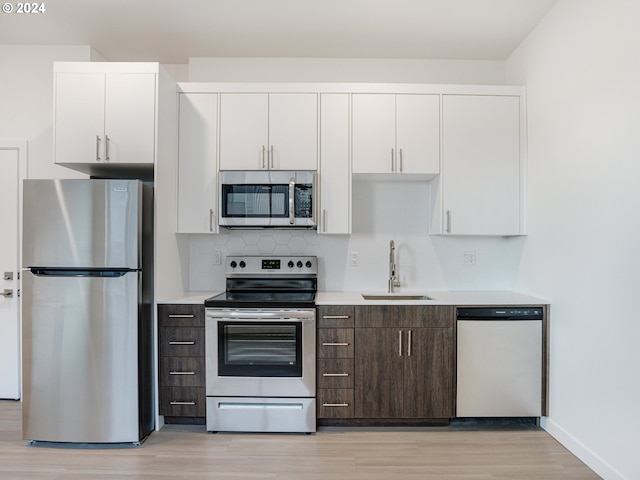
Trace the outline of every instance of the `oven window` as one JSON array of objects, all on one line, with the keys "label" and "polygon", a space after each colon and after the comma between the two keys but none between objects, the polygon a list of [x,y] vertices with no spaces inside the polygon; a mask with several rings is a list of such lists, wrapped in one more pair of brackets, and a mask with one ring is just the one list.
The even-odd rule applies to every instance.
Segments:
[{"label": "oven window", "polygon": [[218,322],[218,375],[223,376],[272,377],[302,377],[302,326],[301,322]]},{"label": "oven window", "polygon": [[289,216],[289,189],[288,185],[244,185],[222,184],[222,216],[227,217],[250,218],[269,218],[280,217],[284,218]]}]

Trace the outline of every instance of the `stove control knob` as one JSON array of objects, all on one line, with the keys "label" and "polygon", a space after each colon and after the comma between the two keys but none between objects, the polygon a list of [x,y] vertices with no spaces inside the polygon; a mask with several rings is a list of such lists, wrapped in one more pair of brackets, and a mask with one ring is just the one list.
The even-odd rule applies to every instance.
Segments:
[{"label": "stove control knob", "polygon": [[232,268],[236,268],[237,266],[237,265],[236,261],[231,261],[230,263],[230,267]]},{"label": "stove control knob", "polygon": [[312,262],[308,260],[305,265],[306,265],[307,268],[311,268],[312,266]]},{"label": "stove control knob", "polygon": [[294,263],[291,259],[287,264],[289,268],[293,268],[294,267]]},{"label": "stove control knob", "polygon": [[303,264],[302,261],[298,260],[296,265],[297,265],[298,268],[302,268]]},{"label": "stove control knob", "polygon": [[240,261],[239,265],[240,265],[241,268],[245,268],[246,267],[246,263],[244,261]]}]

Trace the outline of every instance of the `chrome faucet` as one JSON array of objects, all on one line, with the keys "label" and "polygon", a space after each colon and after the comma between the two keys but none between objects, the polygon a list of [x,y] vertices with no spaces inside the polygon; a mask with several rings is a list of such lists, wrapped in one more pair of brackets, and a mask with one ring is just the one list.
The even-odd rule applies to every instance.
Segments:
[{"label": "chrome faucet", "polygon": [[390,243],[389,273],[388,288],[388,293],[393,293],[395,288],[400,286],[401,284],[396,272],[395,253],[395,245],[393,240],[391,240]]}]

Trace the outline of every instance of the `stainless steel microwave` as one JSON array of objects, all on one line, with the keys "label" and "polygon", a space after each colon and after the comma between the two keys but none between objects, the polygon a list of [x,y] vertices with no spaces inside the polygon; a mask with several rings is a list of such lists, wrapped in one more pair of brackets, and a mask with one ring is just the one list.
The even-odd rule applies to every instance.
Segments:
[{"label": "stainless steel microwave", "polygon": [[219,177],[219,225],[228,228],[316,228],[316,171],[272,171],[221,171]]}]

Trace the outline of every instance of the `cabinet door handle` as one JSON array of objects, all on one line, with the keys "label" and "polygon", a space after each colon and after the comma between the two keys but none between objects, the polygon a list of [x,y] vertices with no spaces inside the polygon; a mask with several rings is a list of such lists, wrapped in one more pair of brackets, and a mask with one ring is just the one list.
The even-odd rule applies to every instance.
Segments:
[{"label": "cabinet door handle", "polygon": [[170,371],[169,374],[172,375],[195,375],[196,373],[197,372],[189,371],[184,371],[186,372],[178,371]]},{"label": "cabinet door handle", "polygon": [[266,149],[265,145],[263,145],[262,148],[262,169],[266,169],[265,157]]},{"label": "cabinet door handle", "polygon": [[446,233],[451,233],[451,212],[450,210],[446,210]]},{"label": "cabinet door handle", "polygon": [[347,343],[331,342],[325,342],[327,343],[322,343],[322,346],[348,346],[351,344]]},{"label": "cabinet door handle", "polygon": [[394,166],[394,148],[391,148],[391,172],[393,173],[395,169]]},{"label": "cabinet door handle", "polygon": [[399,331],[398,351],[399,356],[402,357],[402,331]]},{"label": "cabinet door handle", "polygon": [[101,139],[99,135],[96,135],[96,161],[101,161],[100,152],[100,147]]},{"label": "cabinet door handle", "polygon": [[328,210],[324,209],[322,211],[322,229],[323,233],[326,233],[327,229],[326,222],[327,211]]},{"label": "cabinet door handle", "polygon": [[292,226],[295,222],[295,188],[296,184],[295,182],[295,178],[291,177],[289,184],[289,222]]},{"label": "cabinet door handle", "polygon": [[322,376],[325,377],[347,377],[350,375],[347,373],[323,373]]},{"label": "cabinet door handle", "polygon": [[274,147],[272,144],[270,147],[270,167],[271,169],[275,168],[274,151]]},{"label": "cabinet door handle", "polygon": [[195,345],[195,341],[171,341],[170,340],[169,345]]},{"label": "cabinet door handle", "polygon": [[110,145],[110,139],[107,134],[106,136],[105,134],[105,161],[109,161],[110,159],[109,149]]},{"label": "cabinet door handle", "polygon": [[195,315],[191,314],[169,314],[169,318],[195,318]]},{"label": "cabinet door handle", "polygon": [[194,406],[197,404],[193,401],[172,401],[171,400],[170,405],[183,405]]},{"label": "cabinet door handle", "polygon": [[322,318],[325,319],[349,319],[351,318],[350,315],[323,315]]},{"label": "cabinet door handle", "polygon": [[399,171],[402,172],[403,170],[403,151],[401,147],[399,150]]},{"label": "cabinet door handle", "polygon": [[322,406],[325,407],[347,407],[350,405],[347,403],[323,403]]},{"label": "cabinet door handle", "polygon": [[209,228],[210,232],[213,232],[213,225],[214,217],[214,213],[213,209],[210,209],[209,214]]},{"label": "cabinet door handle", "polygon": [[412,340],[412,332],[410,329],[408,332],[408,339],[407,356],[409,357],[411,356]]}]

